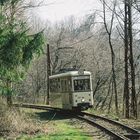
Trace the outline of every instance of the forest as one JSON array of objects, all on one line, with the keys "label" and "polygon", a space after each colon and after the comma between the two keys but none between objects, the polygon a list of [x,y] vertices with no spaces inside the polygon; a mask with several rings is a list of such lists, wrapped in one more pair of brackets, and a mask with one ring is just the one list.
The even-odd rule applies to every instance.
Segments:
[{"label": "forest", "polygon": [[[67,68],[84,69],[92,72],[93,91],[94,105],[93,110],[106,113],[112,113],[120,117],[136,119],[140,119],[140,68],[140,28],[139,24],[140,18],[140,3],[136,0],[98,0],[102,6],[100,11],[93,7],[94,10],[80,19],[76,19],[74,16],[70,16],[62,21],[53,23],[46,21],[42,22],[40,18],[36,16],[33,10],[44,5],[44,3],[36,1],[8,0],[0,0],[0,103],[1,111],[5,103],[6,105],[6,109],[11,108],[13,103],[20,103],[45,104],[47,103],[48,61],[48,53],[47,48],[49,43],[50,66],[52,75],[58,72],[62,69]],[[54,98],[50,98],[50,103],[55,105],[59,98],[57,96]]]}]

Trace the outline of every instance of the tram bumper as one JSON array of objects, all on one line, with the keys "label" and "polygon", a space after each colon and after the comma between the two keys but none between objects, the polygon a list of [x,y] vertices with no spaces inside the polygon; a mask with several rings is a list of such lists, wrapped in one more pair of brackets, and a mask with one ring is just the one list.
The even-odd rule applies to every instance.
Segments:
[{"label": "tram bumper", "polygon": [[80,110],[85,110],[89,108],[90,106],[90,104],[88,103],[79,103],[77,104],[78,108],[82,109]]}]

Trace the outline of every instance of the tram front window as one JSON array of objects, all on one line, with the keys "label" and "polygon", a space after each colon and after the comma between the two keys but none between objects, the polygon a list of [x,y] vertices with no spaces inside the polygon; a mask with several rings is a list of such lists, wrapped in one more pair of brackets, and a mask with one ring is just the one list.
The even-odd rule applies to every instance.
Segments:
[{"label": "tram front window", "polygon": [[74,80],[74,91],[79,91],[77,92],[86,91],[90,91],[90,79],[78,79]]}]

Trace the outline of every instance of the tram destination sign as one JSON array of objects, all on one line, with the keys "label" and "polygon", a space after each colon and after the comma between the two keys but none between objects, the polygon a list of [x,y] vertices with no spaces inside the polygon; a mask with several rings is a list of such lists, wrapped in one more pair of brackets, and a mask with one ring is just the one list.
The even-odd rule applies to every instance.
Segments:
[{"label": "tram destination sign", "polygon": [[86,75],[84,76],[79,76],[73,77],[74,80],[83,79],[90,79],[90,78],[89,74],[88,76]]}]

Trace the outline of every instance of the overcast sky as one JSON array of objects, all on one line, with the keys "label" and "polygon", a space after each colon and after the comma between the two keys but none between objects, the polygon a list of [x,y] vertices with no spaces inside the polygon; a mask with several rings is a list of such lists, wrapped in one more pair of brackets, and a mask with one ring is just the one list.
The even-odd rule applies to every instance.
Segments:
[{"label": "overcast sky", "polygon": [[37,16],[44,20],[48,20],[52,22],[59,21],[64,19],[69,16],[74,15],[76,17],[81,17],[86,14],[90,13],[94,10],[99,9],[101,9],[99,2],[99,0],[54,0],[56,1],[52,0],[46,0],[48,4],[49,3],[53,3],[47,6],[42,7],[34,9],[35,13],[36,11],[36,16]]}]

